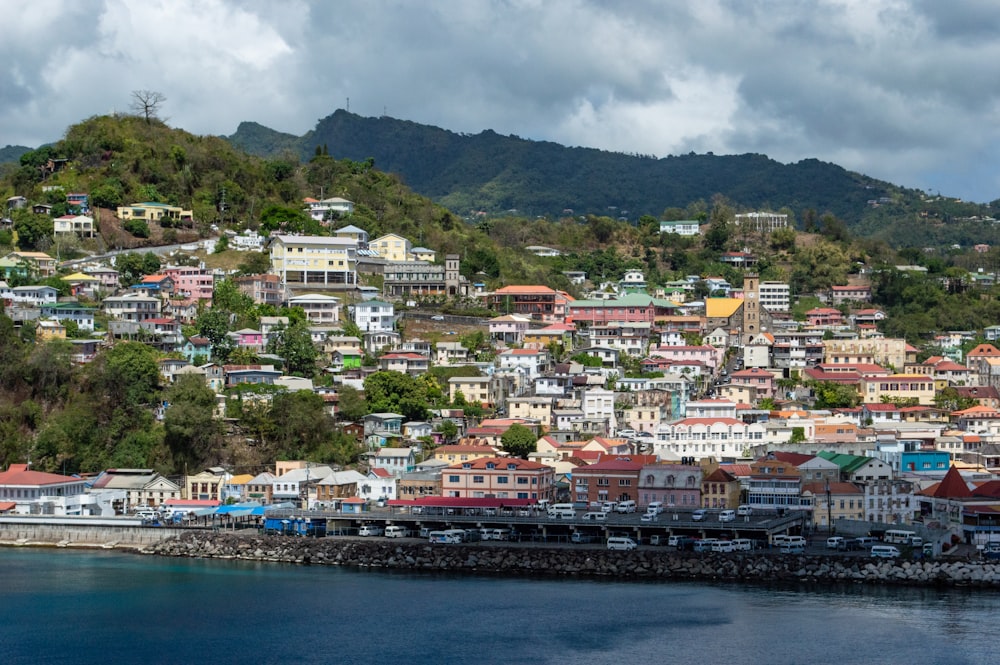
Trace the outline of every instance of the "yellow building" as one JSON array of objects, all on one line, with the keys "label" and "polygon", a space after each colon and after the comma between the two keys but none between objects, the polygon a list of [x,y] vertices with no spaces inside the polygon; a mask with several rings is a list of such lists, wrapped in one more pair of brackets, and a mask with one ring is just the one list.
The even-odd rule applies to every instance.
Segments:
[{"label": "yellow building", "polygon": [[279,276],[286,285],[297,284],[314,287],[325,286],[349,286],[357,283],[356,267],[357,263],[357,241],[351,238],[314,236],[277,235],[272,237],[270,253],[271,265],[271,272]]},{"label": "yellow building", "polygon": [[440,446],[434,450],[433,459],[447,462],[450,464],[497,456],[497,450],[491,446],[479,445],[446,445]]},{"label": "yellow building", "polygon": [[175,221],[189,221],[193,219],[193,212],[177,206],[153,202],[134,203],[129,206],[122,206],[117,208],[117,216],[121,221],[134,220],[142,220],[148,222],[160,222],[164,220]]},{"label": "yellow building", "polygon": [[[864,492],[857,486],[851,483],[841,482],[815,482],[803,484],[801,494],[804,506],[812,505],[813,522],[817,527],[827,528],[831,522],[835,527],[839,519],[850,520],[861,520],[865,519],[864,498]],[[829,504],[828,499],[827,488],[829,488]]]},{"label": "yellow building", "polygon": [[891,401],[915,400],[916,404],[924,406],[930,406],[934,404],[935,389],[933,377],[911,374],[892,374],[894,375],[863,377],[860,382],[862,402],[869,404]]},{"label": "yellow building", "polygon": [[411,244],[409,240],[399,235],[390,233],[370,241],[369,244],[369,249],[377,251],[380,257],[388,261],[399,262],[412,260],[411,249]]}]

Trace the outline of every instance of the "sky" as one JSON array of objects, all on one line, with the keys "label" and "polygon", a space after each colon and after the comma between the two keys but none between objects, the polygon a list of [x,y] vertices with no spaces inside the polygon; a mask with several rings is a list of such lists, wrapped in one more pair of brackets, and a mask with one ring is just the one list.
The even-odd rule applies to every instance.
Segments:
[{"label": "sky", "polygon": [[6,30],[0,45],[0,145],[37,146],[60,139],[68,126],[95,115],[129,111],[132,90],[153,90],[167,97],[160,112],[169,125],[198,134],[230,135],[245,120],[300,136],[341,107],[364,116],[389,116],[474,135],[486,129],[527,138],[643,155],[760,153],[786,163],[815,158],[900,185],[979,202],[1000,200],[1000,3],[989,0],[96,0],[0,0]]}]

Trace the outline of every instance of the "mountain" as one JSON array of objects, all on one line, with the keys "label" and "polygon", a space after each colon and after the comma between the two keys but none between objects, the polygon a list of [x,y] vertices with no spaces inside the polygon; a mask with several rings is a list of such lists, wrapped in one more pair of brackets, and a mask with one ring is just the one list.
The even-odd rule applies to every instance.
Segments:
[{"label": "mountain", "polygon": [[7,145],[6,147],[0,148],[0,164],[7,163],[17,163],[22,155],[32,150],[30,147]]},{"label": "mountain", "polygon": [[797,213],[808,209],[835,214],[850,226],[860,222],[870,200],[897,196],[906,190],[812,158],[793,164],[783,164],[760,154],[731,155],[695,154],[657,158],[532,141],[487,130],[472,136],[390,117],[370,118],[340,110],[321,120],[314,129],[297,139],[252,123],[243,122],[228,140],[252,154],[272,158],[282,151],[293,150],[303,159],[308,159],[318,147],[325,147],[331,156],[361,160],[372,157],[379,169],[399,175],[411,188],[462,215],[479,210],[495,213],[516,209],[521,215],[560,215],[569,208],[576,214],[598,214],[635,219],[644,214],[658,216],[668,207],[684,207],[697,200],[709,201],[720,193],[740,208],[776,210],[786,206]]}]

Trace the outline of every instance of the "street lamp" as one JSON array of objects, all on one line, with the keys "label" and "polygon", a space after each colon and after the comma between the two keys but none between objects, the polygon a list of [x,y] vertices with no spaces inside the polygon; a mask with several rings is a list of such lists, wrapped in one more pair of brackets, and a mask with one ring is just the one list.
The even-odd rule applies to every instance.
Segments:
[{"label": "street lamp", "polygon": [[829,479],[827,479],[825,484],[825,488],[827,500],[828,524],[828,531],[831,535],[835,532],[833,531],[832,514],[832,510],[831,489]]}]

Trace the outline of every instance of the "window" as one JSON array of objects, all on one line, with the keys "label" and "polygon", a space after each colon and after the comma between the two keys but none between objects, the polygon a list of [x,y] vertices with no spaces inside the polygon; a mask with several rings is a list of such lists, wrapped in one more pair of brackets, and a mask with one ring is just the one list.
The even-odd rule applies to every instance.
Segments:
[{"label": "window", "polygon": [[510,479],[506,476],[497,476],[496,481],[499,484],[508,484],[509,480]]},{"label": "window", "polygon": [[619,486],[630,486],[631,484],[631,479],[626,479],[622,478],[624,479],[619,479]]},{"label": "window", "polygon": [[478,484],[484,483],[484,476],[480,475],[474,475],[473,478],[473,483],[480,483]]},{"label": "window", "polygon": [[456,483],[460,482],[460,477],[457,475],[449,475],[449,482],[452,483]]},{"label": "window", "polygon": [[527,485],[528,483],[528,478],[526,477],[517,477],[516,481],[518,485]]}]

